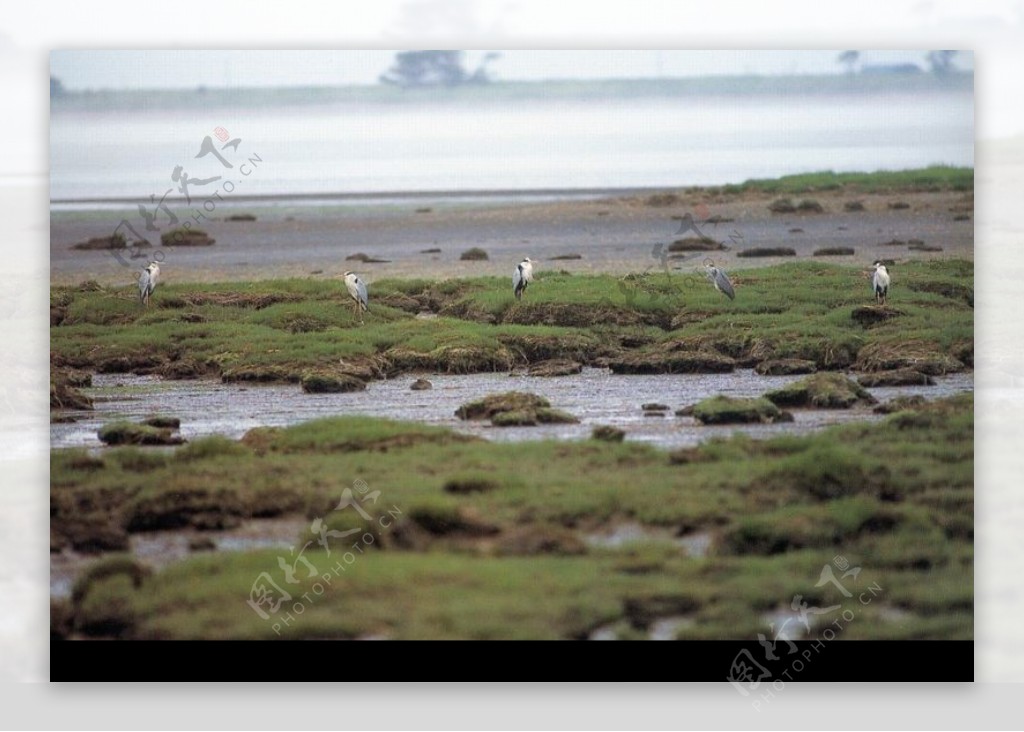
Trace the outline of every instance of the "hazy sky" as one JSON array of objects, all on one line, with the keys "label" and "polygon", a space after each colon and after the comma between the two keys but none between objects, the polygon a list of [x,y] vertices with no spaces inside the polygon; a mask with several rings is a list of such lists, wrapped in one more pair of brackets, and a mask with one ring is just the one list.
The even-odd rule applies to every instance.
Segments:
[{"label": "hazy sky", "polygon": [[[373,84],[390,65],[396,51],[382,50],[334,51],[290,50],[252,51],[177,50],[93,51],[53,51],[50,71],[72,90],[108,88],[192,88],[196,87]],[[567,51],[539,50],[509,50],[489,67],[496,78],[507,80],[532,80],[550,78],[604,78],[669,77],[744,74],[801,74],[842,73],[835,51],[771,51],[589,50]],[[864,64],[913,63],[924,66],[924,50],[906,51],[866,51],[861,55]],[[964,53],[955,60],[960,69],[972,67],[972,54]],[[472,69],[485,51],[467,51],[466,63]]]}]

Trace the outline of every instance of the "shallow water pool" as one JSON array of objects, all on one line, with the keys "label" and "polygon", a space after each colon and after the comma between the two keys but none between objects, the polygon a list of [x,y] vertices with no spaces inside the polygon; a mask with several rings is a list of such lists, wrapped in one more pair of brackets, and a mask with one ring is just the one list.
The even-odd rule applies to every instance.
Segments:
[{"label": "shallow water pool", "polygon": [[[444,426],[492,440],[587,439],[594,425],[607,424],[626,430],[628,440],[647,442],[665,448],[692,446],[712,437],[740,432],[756,437],[805,433],[833,424],[882,418],[866,407],[843,410],[796,410],[794,422],[769,425],[702,426],[690,417],[675,417],[672,411],[716,394],[753,397],[803,378],[799,376],[762,376],[749,369],[725,374],[614,376],[605,369],[588,368],[578,375],[550,378],[530,377],[522,373],[427,376],[434,388],[424,391],[409,390],[416,375],[371,382],[365,391],[345,394],[305,394],[298,385],[227,385],[215,380],[166,381],[154,376],[96,375],[91,388],[83,390],[95,400],[94,412],[68,412],[77,422],[51,424],[51,447],[101,447],[96,433],[102,424],[117,419],[137,420],[154,413],[181,419],[181,434],[187,439],[219,434],[238,439],[253,427],[290,425],[328,416],[359,414]],[[464,422],[453,416],[459,405],[492,393],[513,390],[533,392],[549,399],[553,407],[566,411],[580,419],[580,424],[495,428],[484,422]],[[897,396],[921,395],[931,400],[974,389],[973,372],[938,377],[934,386],[877,388],[869,390],[881,403]],[[646,416],[640,405],[654,401],[671,407],[663,416]]]}]

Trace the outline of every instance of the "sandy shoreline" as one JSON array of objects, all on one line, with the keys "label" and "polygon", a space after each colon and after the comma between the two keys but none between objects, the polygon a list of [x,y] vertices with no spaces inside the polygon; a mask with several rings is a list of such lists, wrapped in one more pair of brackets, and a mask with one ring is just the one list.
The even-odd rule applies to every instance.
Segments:
[{"label": "sandy shoreline", "polygon": [[[330,276],[357,269],[367,281],[393,277],[439,278],[505,274],[525,255],[539,261],[538,269],[552,268],[571,272],[622,274],[663,267],[654,249],[697,232],[681,230],[681,217],[690,212],[698,222],[718,217],[724,221],[700,224],[700,232],[726,244],[727,250],[710,253],[716,263],[732,269],[769,265],[795,258],[737,258],[737,252],[754,247],[791,247],[802,260],[822,247],[853,247],[855,256],[814,257],[819,260],[864,267],[878,257],[899,261],[950,257],[974,259],[973,193],[956,192],[898,193],[857,195],[840,191],[795,196],[819,201],[825,212],[816,214],[772,214],[767,206],[779,197],[756,192],[726,196],[675,192],[668,197],[645,193],[565,200],[489,200],[464,196],[350,203],[270,199],[260,202],[227,201],[199,223],[217,242],[211,247],[155,247],[145,251],[148,256],[162,252],[164,280],[201,282]],[[119,261],[111,252],[74,250],[72,245],[92,237],[109,236],[123,217],[144,232],[143,222],[133,209],[98,206],[52,211],[50,225],[51,285],[71,284],[91,279],[106,285],[131,284],[146,259]],[[928,252],[883,244],[895,240],[917,239],[942,251]],[[706,255],[702,253],[667,263],[684,272],[695,269]],[[460,261],[459,254],[474,246],[489,252],[489,261]],[[351,262],[344,258],[358,252],[389,261],[382,263]],[[254,213],[258,220],[232,222],[224,219],[237,213]],[[861,200],[864,211],[845,211],[845,202]],[[581,259],[555,260],[563,255],[580,255]],[[968,212],[968,220],[954,220]]]}]

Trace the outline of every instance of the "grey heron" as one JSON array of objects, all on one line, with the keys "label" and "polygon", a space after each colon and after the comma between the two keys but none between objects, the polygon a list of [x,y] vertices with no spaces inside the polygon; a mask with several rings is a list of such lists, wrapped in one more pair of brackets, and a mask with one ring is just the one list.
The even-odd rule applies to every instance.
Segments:
[{"label": "grey heron", "polygon": [[515,299],[520,300],[524,291],[533,278],[532,261],[528,256],[518,264],[512,278]]},{"label": "grey heron", "polygon": [[149,305],[151,297],[155,289],[160,272],[160,268],[158,262],[152,260],[143,270],[139,276],[138,282],[140,299],[145,306]]},{"label": "grey heron", "polygon": [[887,295],[891,279],[886,267],[881,261],[876,261],[873,266],[874,270],[872,281],[872,287],[876,301],[883,305],[886,304]]},{"label": "grey heron", "polygon": [[363,321],[362,312],[368,311],[368,294],[366,286],[359,276],[350,271],[346,271],[343,276],[346,287],[353,300],[354,306],[354,312],[359,315],[361,324]]},{"label": "grey heron", "polygon": [[725,272],[716,266],[709,260],[705,260],[704,265],[707,276],[717,290],[725,295],[731,300],[735,299],[735,292],[732,284]]}]

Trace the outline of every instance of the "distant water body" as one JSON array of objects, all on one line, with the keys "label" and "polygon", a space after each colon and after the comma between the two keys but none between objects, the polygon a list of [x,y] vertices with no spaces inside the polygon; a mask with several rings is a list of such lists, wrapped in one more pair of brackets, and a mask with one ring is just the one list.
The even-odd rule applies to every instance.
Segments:
[{"label": "distant water body", "polygon": [[[166,202],[181,206],[180,181],[187,174],[194,206],[216,190],[238,196],[320,195],[448,191],[610,189],[712,185],[819,170],[856,171],[915,168],[936,164],[974,166],[973,92],[968,88],[900,92],[726,95],[514,99],[506,103],[445,102],[284,104],[270,103],[257,91],[238,105],[93,109],[55,105],[51,118],[51,201],[94,199],[158,200],[170,189]],[[205,136],[215,148],[198,157]],[[217,138],[218,128],[225,141],[240,140],[235,149]]]}]

